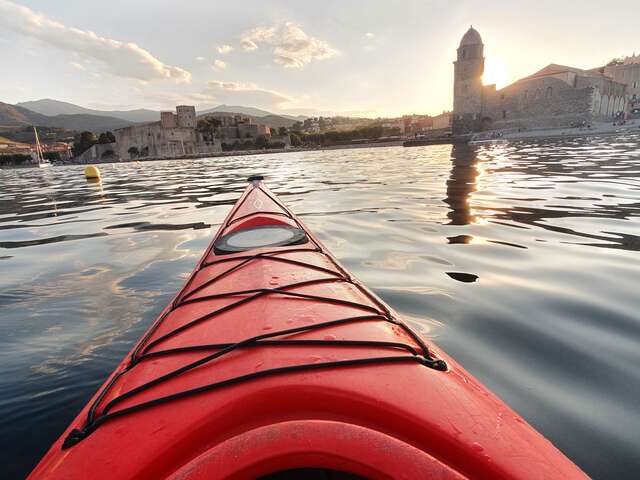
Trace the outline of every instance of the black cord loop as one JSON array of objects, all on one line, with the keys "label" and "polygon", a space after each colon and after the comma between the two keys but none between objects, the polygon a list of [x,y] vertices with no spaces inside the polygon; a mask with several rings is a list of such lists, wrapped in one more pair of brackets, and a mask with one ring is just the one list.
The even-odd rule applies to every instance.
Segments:
[{"label": "black cord loop", "polygon": [[[426,344],[406,323],[394,317],[386,306],[348,274],[313,238],[308,238],[313,247],[279,247],[275,250],[249,255],[227,255],[208,261],[213,247],[210,246],[198,267],[172,303],[149,329],[133,351],[128,365],[114,376],[100,392],[89,409],[85,426],[71,430],[61,448],[66,449],[78,443],[107,421],[148,408],[194,395],[261,378],[304,371],[366,365],[409,362],[417,363],[439,371],[446,371],[447,365],[443,360],[432,357]],[[196,325],[214,318],[233,309],[268,295],[273,295],[336,304],[368,312],[364,314],[266,333],[233,343],[195,345],[151,351],[154,347]],[[115,406],[155,386],[177,377],[186,372],[214,361],[235,350],[272,347],[275,346],[303,346],[324,347],[331,346],[384,348],[408,353],[403,355],[361,358],[318,363],[293,365],[263,370],[227,379],[146,401],[114,411]],[[214,294],[194,296],[225,277],[258,260],[278,262],[304,267],[326,274],[326,277],[303,281],[277,287],[240,290]],[[322,340],[278,338],[349,323],[363,321],[382,321],[391,323],[406,332],[419,348],[406,343],[364,340]],[[134,388],[111,399],[102,409],[101,414],[96,413],[109,391],[121,377],[146,360],[197,351],[212,352],[199,359]],[[241,298],[173,329],[152,341],[147,342],[170,313],[186,305],[214,299],[241,297]],[[375,305],[304,293],[294,290],[307,286],[338,282],[348,283],[354,287]],[[194,288],[189,288],[198,272],[212,266],[240,260],[234,265]],[[320,254],[331,263],[334,269],[284,257],[284,255],[299,252],[310,252]],[[256,212],[235,219],[226,226],[240,219],[259,214],[284,215],[301,229],[307,231],[284,206],[257,183],[253,188],[261,191],[286,213]],[[237,212],[248,196],[247,194],[236,206],[232,212]]]}]

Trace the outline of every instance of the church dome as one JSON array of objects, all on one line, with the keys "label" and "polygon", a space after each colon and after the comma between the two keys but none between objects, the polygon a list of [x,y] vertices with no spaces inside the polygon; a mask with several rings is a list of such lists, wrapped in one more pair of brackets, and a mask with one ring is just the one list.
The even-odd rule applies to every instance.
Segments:
[{"label": "church dome", "polygon": [[477,45],[482,44],[482,40],[480,35],[477,30],[476,30],[471,26],[467,32],[463,36],[460,43],[460,47],[468,45]]}]

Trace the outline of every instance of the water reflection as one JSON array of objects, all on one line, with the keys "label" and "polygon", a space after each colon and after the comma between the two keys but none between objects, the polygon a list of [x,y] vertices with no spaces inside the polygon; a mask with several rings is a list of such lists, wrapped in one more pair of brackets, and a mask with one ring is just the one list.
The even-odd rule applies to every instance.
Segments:
[{"label": "water reflection", "polygon": [[640,143],[637,136],[470,147],[382,148],[151,163],[142,169],[136,164],[102,165],[102,182],[87,183],[80,167],[52,167],[46,172],[0,171],[0,438],[11,438],[0,454],[6,478],[23,478],[179,288],[252,173],[267,172],[269,185],[349,269],[449,352],[595,478],[633,478],[640,465],[637,455],[637,433],[640,429],[640,374],[635,366],[640,363],[640,309],[638,256],[640,231]]},{"label": "water reflection", "polygon": [[451,160],[452,166],[449,178],[447,181],[446,197],[443,201],[450,206],[450,210],[447,214],[451,225],[465,225],[475,222],[475,218],[472,214],[469,200],[471,194],[477,189],[477,180],[479,175],[478,166],[477,147],[462,145],[454,145],[451,150]]},{"label": "water reflection", "polygon": [[[508,180],[509,187],[513,190],[550,190],[552,195],[541,197],[502,197],[497,200],[508,200],[508,206],[498,203],[491,206],[490,222],[506,221],[513,226],[531,226],[577,238],[597,240],[596,242],[582,242],[568,238],[564,241],[588,246],[639,251],[640,238],[637,234],[607,229],[600,229],[594,232],[590,227],[595,223],[605,226],[619,225],[618,220],[630,220],[640,215],[640,204],[637,193],[640,189],[637,173],[640,154],[636,137],[627,137],[613,143],[607,138],[575,139],[554,142],[553,148],[520,144],[503,149],[487,166],[486,173],[490,176]],[[575,195],[575,190],[590,194]],[[610,223],[606,219],[617,220]]]}]

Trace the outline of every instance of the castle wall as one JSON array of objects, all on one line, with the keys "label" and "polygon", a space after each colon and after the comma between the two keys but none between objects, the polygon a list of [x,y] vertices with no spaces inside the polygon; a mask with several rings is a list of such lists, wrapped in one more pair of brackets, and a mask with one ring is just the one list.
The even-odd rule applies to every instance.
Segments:
[{"label": "castle wall", "polygon": [[173,112],[169,111],[164,111],[162,112],[161,113],[161,124],[163,128],[172,128],[176,127],[176,116]]},{"label": "castle wall", "polygon": [[[161,112],[161,121],[154,122],[117,129],[114,132],[119,157],[123,160],[130,160],[134,158],[170,158],[188,155],[213,153],[222,151],[220,141],[205,141],[202,136],[196,129],[196,117],[195,106],[177,106],[176,110],[177,114],[170,112]],[[139,152],[137,157],[129,152],[134,146]]]},{"label": "castle wall", "polygon": [[122,160],[129,160],[133,158],[129,151],[132,146],[139,150],[139,158],[169,158],[178,156],[217,152],[222,151],[219,142],[203,142],[195,129],[179,127],[171,128],[163,128],[160,122],[136,126],[132,126],[114,131],[119,155]]},{"label": "castle wall", "polygon": [[113,143],[107,144],[95,144],[74,159],[78,163],[86,164],[91,163],[114,162],[120,161],[118,154],[117,144]]},{"label": "castle wall", "polygon": [[589,123],[594,119],[593,106],[593,95],[594,91],[593,87],[573,88],[564,80],[550,76],[538,78],[522,80],[500,90],[485,98],[485,107],[482,114],[485,120],[484,125],[485,129],[513,128],[552,128],[574,125],[584,122]]},{"label": "castle wall", "polygon": [[196,112],[194,106],[186,106],[182,105],[176,107],[177,116],[177,126],[185,128],[196,128]]},{"label": "castle wall", "polygon": [[616,81],[627,85],[627,92],[631,100],[640,100],[640,56],[637,57],[637,63],[624,63],[626,64],[608,66],[604,67],[604,74],[612,78]]}]

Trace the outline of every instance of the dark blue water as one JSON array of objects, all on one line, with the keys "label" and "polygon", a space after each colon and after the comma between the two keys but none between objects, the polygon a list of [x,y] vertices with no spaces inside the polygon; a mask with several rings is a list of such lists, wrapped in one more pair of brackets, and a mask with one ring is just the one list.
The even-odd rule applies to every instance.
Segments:
[{"label": "dark blue water", "polygon": [[4,478],[23,478],[124,356],[187,277],[220,222],[245,186],[244,180],[250,173],[267,172],[269,186],[294,210],[348,268],[512,406],[595,479],[636,479],[640,471],[640,142],[639,136],[457,148],[448,146],[344,150],[217,159],[104,165],[102,183],[87,183],[80,167],[0,171],[0,458]]}]

